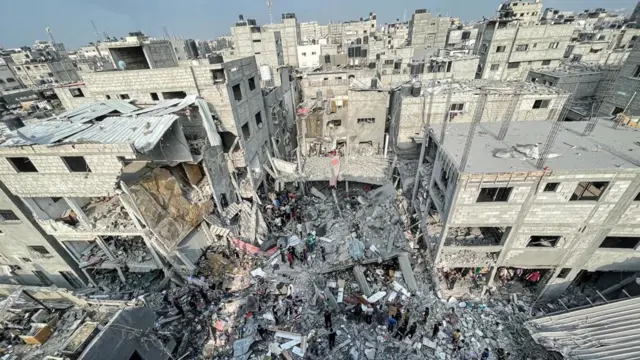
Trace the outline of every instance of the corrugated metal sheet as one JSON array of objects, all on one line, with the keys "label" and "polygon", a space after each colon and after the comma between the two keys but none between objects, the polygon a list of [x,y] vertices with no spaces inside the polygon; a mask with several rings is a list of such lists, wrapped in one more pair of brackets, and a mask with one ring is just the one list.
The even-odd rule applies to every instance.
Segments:
[{"label": "corrugated metal sheet", "polygon": [[79,123],[73,123],[66,121],[47,121],[40,123],[24,127],[12,132],[12,137],[2,144],[2,146],[18,146],[39,144],[42,145],[52,144],[57,142],[92,126],[91,124]]},{"label": "corrugated metal sheet", "polygon": [[635,298],[556,315],[548,316],[525,323],[534,340],[549,350],[559,352],[568,359],[595,360],[619,360],[640,359],[640,328],[638,324],[640,317],[640,298]]},{"label": "corrugated metal sheet", "polygon": [[72,136],[64,141],[68,143],[93,143],[112,144],[131,143],[138,152],[145,153],[153,149],[155,146],[178,118],[176,115],[166,115],[158,117],[149,116],[137,117],[116,117],[108,118],[99,123],[92,126],[84,131]]},{"label": "corrugated metal sheet", "polygon": [[197,99],[197,95],[189,95],[182,99],[176,99],[164,100],[153,106],[149,108],[143,109],[132,113],[132,115],[139,115],[144,114],[148,116],[158,116],[171,114],[177,111],[179,111],[195,103]]}]

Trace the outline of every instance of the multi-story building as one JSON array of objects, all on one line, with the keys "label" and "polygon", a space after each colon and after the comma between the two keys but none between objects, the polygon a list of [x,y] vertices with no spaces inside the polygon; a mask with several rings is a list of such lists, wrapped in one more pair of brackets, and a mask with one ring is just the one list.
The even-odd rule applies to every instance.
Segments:
[{"label": "multi-story building", "polygon": [[521,25],[519,21],[507,20],[492,20],[485,23],[480,30],[476,44],[476,52],[480,57],[477,78],[497,80],[523,80],[531,69],[545,68],[553,68],[558,66],[564,58],[565,51],[571,40],[574,29],[572,24],[550,25]]},{"label": "multi-story building", "polygon": [[297,47],[298,55],[298,63],[300,68],[311,68],[319,66],[320,64],[321,45],[312,44],[308,45],[301,45]]},{"label": "multi-story building", "polygon": [[640,46],[636,46],[631,52],[626,60],[623,64],[610,90],[608,90],[602,104],[599,109],[599,116],[614,116],[621,113],[626,116],[636,121],[640,115],[640,94],[638,94],[640,87]]},{"label": "multi-story building", "polygon": [[291,67],[280,67],[279,72],[281,85],[273,88],[263,88],[263,96],[265,112],[272,146],[274,151],[274,155],[279,159],[290,160],[297,146],[296,137],[297,139],[296,117],[295,110],[302,99],[301,87],[298,79],[293,76],[294,69]]},{"label": "multi-story building", "polygon": [[447,37],[446,48],[450,49],[473,50],[475,48],[475,44],[477,37],[479,29],[477,26],[459,26],[456,28],[450,29]]},{"label": "multi-story building", "polygon": [[418,9],[412,16],[409,26],[408,35],[409,45],[417,49],[423,49],[428,48],[439,49],[446,48],[447,36],[451,23],[451,19],[447,17],[436,16],[432,14],[425,9]]},{"label": "multi-story building", "polygon": [[231,29],[234,45],[234,57],[242,58],[240,57],[254,56],[262,74],[262,81],[274,82],[266,85],[275,86],[279,85],[279,78],[277,75],[277,68],[285,64],[285,56],[282,38],[282,32],[278,30],[269,30],[264,27],[258,26],[254,19],[249,19],[245,20],[241,15],[240,19]]},{"label": "multi-story building", "polygon": [[385,47],[393,49],[398,48],[404,47],[408,42],[409,26],[409,22],[402,22],[398,20],[397,22],[393,23],[385,24],[382,30],[383,35],[384,33],[383,39]]},{"label": "multi-story building", "polygon": [[[586,274],[610,274],[640,271],[640,217],[640,157],[629,148],[637,147],[638,130],[622,127],[614,128],[609,120],[601,120],[589,136],[582,135],[587,122],[516,121],[506,125],[498,122],[450,123],[446,125],[446,137],[442,124],[431,124],[424,146],[424,161],[432,170],[421,186],[422,191],[416,200],[428,247],[438,274],[445,270],[462,272],[480,268],[486,275],[478,290],[495,288],[495,292],[504,293],[521,290],[525,275],[537,271],[541,280],[530,288],[539,295],[550,298],[559,296],[576,279]],[[444,296],[460,294],[470,291],[469,284],[460,282],[452,289],[441,286]],[[505,286],[503,273],[524,274]],[[538,150],[538,144],[547,144],[548,139],[555,140],[549,143],[548,151]],[[438,221],[430,217],[429,212],[437,215]]]},{"label": "multi-story building", "polygon": [[513,19],[523,23],[536,23],[540,19],[542,12],[542,7],[543,5],[541,0],[530,1],[520,0],[507,0],[499,6],[498,13],[498,17],[501,19]]},{"label": "multi-story building", "polygon": [[475,78],[475,69],[477,68],[479,57],[475,55],[453,54],[446,50],[442,49],[434,54],[429,55],[423,52],[420,54],[413,54],[413,48],[399,48],[385,51],[385,55],[381,55],[377,63],[377,67],[380,73],[380,77],[382,85],[393,86],[401,85],[410,81],[426,81],[448,79],[464,80],[465,79],[470,80]]},{"label": "multi-story building", "polygon": [[10,54],[12,61],[9,65],[23,84],[29,87],[35,87],[47,84],[79,81],[80,78],[73,63],[65,54],[55,51],[52,47],[46,48],[41,46],[40,49],[32,49],[28,47],[23,47],[17,52]]},{"label": "multi-story building", "polygon": [[300,28],[300,34],[301,42],[310,44],[317,43],[322,36],[321,31],[321,26],[315,21],[310,22],[303,22],[299,24]]},{"label": "multi-story building", "polygon": [[480,116],[482,122],[502,122],[506,117],[510,121],[553,120],[568,98],[569,94],[563,90],[543,85],[523,82],[508,82],[481,80],[440,80],[434,84],[430,82],[407,84],[401,87],[394,95],[390,111],[391,119],[391,137],[399,153],[414,154],[424,135],[424,124],[433,124],[445,122],[449,124],[472,122],[481,95],[486,92],[487,102]]},{"label": "multi-story building", "polygon": [[[276,31],[280,32],[283,56],[285,65],[297,67],[298,65],[297,50],[297,46],[302,43],[301,38],[300,24],[297,21],[296,15],[293,13],[282,14],[282,22],[278,24],[271,24],[263,26],[266,29],[270,31]],[[235,47],[238,48],[239,44]]]},{"label": "multi-story building", "polygon": [[0,93],[7,91],[19,89],[23,87],[22,83],[20,82],[20,78],[15,75],[8,64],[6,63],[4,59],[0,58]]}]

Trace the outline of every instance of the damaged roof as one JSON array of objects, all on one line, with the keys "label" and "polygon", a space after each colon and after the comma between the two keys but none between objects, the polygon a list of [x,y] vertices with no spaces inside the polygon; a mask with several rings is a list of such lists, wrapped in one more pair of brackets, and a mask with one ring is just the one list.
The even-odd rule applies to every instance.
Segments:
[{"label": "damaged roof", "polygon": [[523,325],[529,331],[535,342],[542,345],[548,350],[558,352],[568,359],[599,360],[611,360],[634,359],[640,358],[640,333],[637,326],[637,321],[640,317],[640,298],[633,298],[580,310],[549,316],[527,322]]},{"label": "damaged roof", "polygon": [[111,99],[84,105],[79,107],[65,112],[46,120],[66,120],[72,122],[77,122],[84,123],[115,112],[122,114],[130,113],[140,109],[126,101],[117,99]]},{"label": "damaged roof", "polygon": [[195,104],[197,99],[197,95],[189,95],[182,99],[174,99],[164,100],[159,102],[151,107],[132,112],[130,115],[149,115],[153,116],[166,115],[179,111],[191,105]]},{"label": "damaged roof", "polygon": [[67,138],[64,143],[85,143],[118,144],[127,143],[132,144],[137,151],[144,153],[151,151],[157,144],[163,136],[178,119],[178,115],[166,115],[162,116],[126,117],[110,117],[86,129]]}]

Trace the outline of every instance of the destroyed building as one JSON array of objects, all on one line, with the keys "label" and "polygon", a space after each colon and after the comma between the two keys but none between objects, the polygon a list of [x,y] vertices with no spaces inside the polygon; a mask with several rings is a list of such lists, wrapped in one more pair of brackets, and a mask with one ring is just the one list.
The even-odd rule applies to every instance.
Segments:
[{"label": "destroyed building", "polygon": [[478,101],[482,94],[487,93],[487,105],[481,115],[483,122],[498,122],[507,117],[514,121],[521,121],[547,119],[552,120],[567,100],[569,94],[563,90],[542,85],[523,82],[506,82],[482,80],[443,80],[439,81],[416,82],[404,85],[396,91],[390,106],[391,124],[391,138],[395,141],[395,147],[399,153],[414,153],[423,138],[425,125],[445,122],[452,123],[467,123],[472,121]]},{"label": "destroyed building", "polygon": [[[473,291],[503,293],[529,289],[546,298],[557,297],[574,282],[589,274],[640,270],[640,260],[636,253],[640,240],[637,222],[640,205],[640,159],[638,155],[638,131],[601,118],[590,132],[585,132],[586,122],[518,121],[489,122],[479,121],[482,105],[476,112],[473,123],[456,123],[432,124],[423,147],[425,165],[419,174],[424,174],[415,204],[428,235],[425,239],[440,275],[439,280],[445,294],[460,294]],[[444,287],[443,271],[464,271],[481,268],[481,275],[474,289],[467,283]],[[525,275],[536,273],[534,280],[525,280]]]},{"label": "destroyed building", "polygon": [[470,55],[455,53],[442,49],[433,52],[429,51],[416,52],[412,48],[404,48],[385,51],[385,55],[381,55],[377,63],[382,85],[395,86],[412,81],[422,81],[448,79],[464,80],[466,79],[470,80],[475,79],[475,69],[477,68],[479,57],[475,55]]},{"label": "destroyed building", "polygon": [[[244,195],[231,185],[227,163],[221,160],[223,146],[214,121],[204,100],[189,95],[186,99],[162,101],[154,107],[142,109],[120,100],[110,100],[79,108],[56,117],[23,127],[9,134],[0,147],[3,165],[0,178],[10,192],[26,205],[39,225],[47,234],[56,238],[95,286],[95,277],[109,272],[117,273],[123,284],[127,282],[127,273],[159,271],[170,275],[172,270],[182,275],[190,272],[210,238],[207,227],[199,226],[204,216]],[[248,179],[238,175],[237,182],[251,183],[251,173],[246,173]],[[245,196],[254,196],[250,189]]]}]

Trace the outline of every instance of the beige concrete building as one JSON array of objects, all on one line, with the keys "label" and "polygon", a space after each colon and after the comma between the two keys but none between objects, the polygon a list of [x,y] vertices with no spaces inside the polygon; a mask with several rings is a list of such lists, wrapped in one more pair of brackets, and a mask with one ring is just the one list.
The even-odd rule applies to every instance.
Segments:
[{"label": "beige concrete building", "polygon": [[234,41],[234,55],[229,58],[239,58],[251,56],[255,56],[256,62],[260,70],[265,86],[275,86],[279,85],[279,78],[277,75],[277,68],[285,64],[285,55],[281,31],[273,30],[269,30],[264,27],[258,26],[254,19],[240,19],[231,29],[232,34]]},{"label": "beige concrete building", "polygon": [[437,49],[441,49],[446,47],[447,36],[451,22],[450,18],[432,14],[425,9],[418,9],[412,16],[409,26],[408,36],[409,40],[409,45],[417,49],[426,49],[430,48]]},{"label": "beige concrete building", "polygon": [[302,44],[300,26],[294,13],[286,13],[282,15],[282,22],[278,24],[270,24],[262,26],[269,31],[279,31],[281,40],[284,63],[286,65],[298,67],[297,46]]}]

